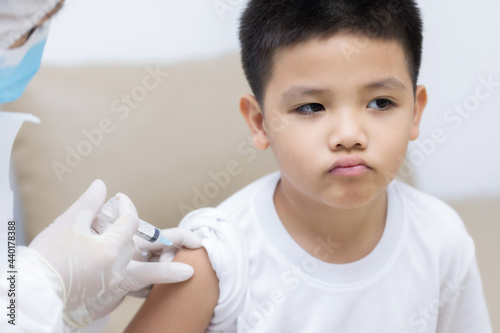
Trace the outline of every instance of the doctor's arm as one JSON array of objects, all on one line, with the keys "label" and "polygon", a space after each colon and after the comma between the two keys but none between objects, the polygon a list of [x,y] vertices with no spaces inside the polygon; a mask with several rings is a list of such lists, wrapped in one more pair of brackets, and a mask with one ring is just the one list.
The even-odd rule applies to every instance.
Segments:
[{"label": "doctor's arm", "polygon": [[174,285],[155,285],[144,303],[125,331],[126,333],[141,332],[181,332],[185,333],[196,332],[204,332],[211,320],[219,297],[219,281],[212,267],[205,249],[201,248],[194,250],[179,250],[173,260],[191,265],[195,272],[191,279]]}]

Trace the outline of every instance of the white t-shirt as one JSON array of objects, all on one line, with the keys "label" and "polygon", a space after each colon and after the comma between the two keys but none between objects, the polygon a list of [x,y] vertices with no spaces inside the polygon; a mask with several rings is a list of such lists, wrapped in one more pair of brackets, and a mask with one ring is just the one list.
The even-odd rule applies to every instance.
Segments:
[{"label": "white t-shirt", "polygon": [[[388,187],[388,204],[386,224],[382,237],[371,253],[357,261],[345,264],[326,263],[306,252],[293,240],[282,224],[274,206],[273,196],[281,174],[273,173],[256,181],[237,192],[216,208],[201,209],[188,214],[179,225],[194,231],[201,237],[219,281],[220,297],[207,332],[336,332],[357,333],[366,332],[403,333],[424,332],[485,333],[492,332],[475,257],[474,245],[459,216],[446,204],[395,179]],[[319,258],[334,249],[334,244],[319,240],[314,254]]]}]

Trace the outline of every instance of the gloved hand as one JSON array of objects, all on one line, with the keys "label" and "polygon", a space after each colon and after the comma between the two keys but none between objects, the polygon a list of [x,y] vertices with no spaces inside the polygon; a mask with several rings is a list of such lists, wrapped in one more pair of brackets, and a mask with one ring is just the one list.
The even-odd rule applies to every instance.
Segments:
[{"label": "gloved hand", "polygon": [[[185,280],[193,274],[192,267],[177,263],[168,263],[168,268],[162,263],[137,263],[130,260],[137,250],[132,238],[138,227],[137,211],[131,201],[123,194],[117,195],[119,219],[100,235],[91,232],[91,224],[106,199],[106,187],[102,181],[96,180],[82,196],[63,214],[33,240],[29,247],[38,252],[50,268],[60,276],[63,287],[62,299],[65,305],[65,320],[73,325],[80,327],[108,314],[120,303],[127,292],[139,290],[152,283],[160,283]],[[174,280],[169,272],[174,272]]]},{"label": "gloved hand", "polygon": [[[175,246],[167,247],[161,243],[157,242],[149,242],[144,239],[134,235],[133,239],[137,247],[132,260],[127,268],[127,275],[133,276],[138,280],[142,279],[146,281],[150,280],[154,274],[158,274],[158,279],[162,276],[167,279],[163,283],[174,282],[180,282],[186,280],[183,271],[178,269],[178,262],[171,262],[179,247],[185,247],[193,249],[201,247],[201,240],[193,233],[187,229],[179,228],[162,229],[162,234],[167,238],[172,241]],[[144,288],[134,288],[135,292],[131,290],[128,294],[137,297],[147,297],[152,287],[151,283],[143,283]]]}]

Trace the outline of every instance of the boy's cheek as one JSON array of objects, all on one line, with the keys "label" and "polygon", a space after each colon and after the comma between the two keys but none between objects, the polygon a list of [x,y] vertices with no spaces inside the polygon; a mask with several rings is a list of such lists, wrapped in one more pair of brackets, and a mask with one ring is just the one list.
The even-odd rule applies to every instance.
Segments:
[{"label": "boy's cheek", "polygon": [[396,141],[381,143],[379,148],[375,153],[377,158],[373,167],[383,173],[386,177],[391,179],[395,178],[399,171],[405,160],[407,148],[407,143],[405,146],[404,141],[398,140],[400,141]]},{"label": "boy's cheek", "polygon": [[266,131],[274,134],[278,134],[286,131],[293,123],[293,119],[291,119],[289,115],[285,114],[281,114],[278,110],[273,110],[273,112],[266,113],[265,120],[265,125]]}]

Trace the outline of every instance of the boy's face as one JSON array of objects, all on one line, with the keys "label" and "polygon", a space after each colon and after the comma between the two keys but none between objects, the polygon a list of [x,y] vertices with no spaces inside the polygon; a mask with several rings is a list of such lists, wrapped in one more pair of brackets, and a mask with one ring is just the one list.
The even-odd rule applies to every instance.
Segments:
[{"label": "boy's face", "polygon": [[[246,95],[241,99],[240,108],[253,134],[255,146],[263,150],[270,145],[281,169],[281,189],[298,200],[311,200],[336,208],[356,208],[365,205],[384,192],[388,184],[397,174],[405,158],[408,142],[417,138],[420,119],[427,100],[425,88],[419,85],[415,96],[404,52],[399,42],[364,38],[362,46],[358,35],[339,34],[324,40],[315,39],[278,51],[275,56],[272,76],[265,90],[264,109],[263,117],[258,103],[253,96]],[[333,167],[347,157],[356,157],[365,162],[351,161],[356,166]]]}]

